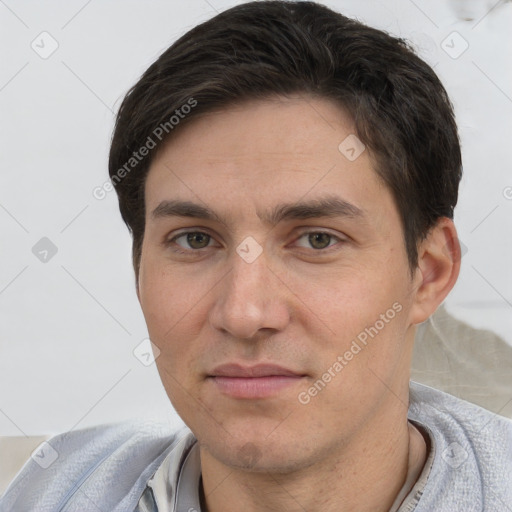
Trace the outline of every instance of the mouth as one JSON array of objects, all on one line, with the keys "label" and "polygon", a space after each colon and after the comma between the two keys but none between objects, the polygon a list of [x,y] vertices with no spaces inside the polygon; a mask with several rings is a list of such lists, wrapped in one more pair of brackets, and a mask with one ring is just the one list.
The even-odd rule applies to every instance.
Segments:
[{"label": "mouth", "polygon": [[216,367],[206,379],[211,381],[220,392],[233,398],[246,399],[259,399],[271,397],[291,386],[295,385],[307,376],[306,375],[277,365],[269,364],[262,364],[250,367],[237,364],[227,364]]}]

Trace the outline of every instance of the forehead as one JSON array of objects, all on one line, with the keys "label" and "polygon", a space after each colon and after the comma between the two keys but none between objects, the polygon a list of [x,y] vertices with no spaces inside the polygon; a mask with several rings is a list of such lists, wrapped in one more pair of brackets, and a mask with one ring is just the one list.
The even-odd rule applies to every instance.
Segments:
[{"label": "forehead", "polygon": [[240,216],[252,211],[261,218],[263,212],[279,204],[296,202],[302,199],[315,200],[334,195],[375,216],[394,206],[389,192],[375,172],[373,159],[356,136],[352,120],[341,107],[328,100],[308,97],[279,98],[251,101],[231,106],[223,110],[202,115],[181,127],[158,153],[150,168],[146,183],[146,210],[149,215],[162,201],[171,200],[191,201],[205,205],[221,214],[235,211]]}]

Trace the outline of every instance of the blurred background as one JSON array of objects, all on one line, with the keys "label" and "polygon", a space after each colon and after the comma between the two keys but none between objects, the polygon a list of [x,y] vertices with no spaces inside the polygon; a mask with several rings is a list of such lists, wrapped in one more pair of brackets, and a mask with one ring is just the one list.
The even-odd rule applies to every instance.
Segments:
[{"label": "blurred background", "polygon": [[[116,1],[80,0],[35,2],[0,0],[0,233],[0,436],[51,434],[96,424],[152,415],[177,420],[148,354],[147,330],[136,298],[131,261],[131,239],[119,215],[115,192],[93,193],[107,181],[107,157],[114,116],[123,96],[160,53],[187,30],[229,7],[244,2],[217,0]],[[450,314],[476,328],[492,330],[512,346],[512,184],[510,135],[512,131],[512,3],[504,0],[336,0],[320,3],[411,41],[420,55],[438,72],[454,103],[462,140],[464,172],[455,219],[463,249],[462,268],[458,283],[444,304]]]}]

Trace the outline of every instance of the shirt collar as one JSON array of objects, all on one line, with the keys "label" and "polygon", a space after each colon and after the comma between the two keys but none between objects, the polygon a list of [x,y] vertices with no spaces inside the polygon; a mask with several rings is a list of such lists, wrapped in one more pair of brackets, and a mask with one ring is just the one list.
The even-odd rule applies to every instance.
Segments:
[{"label": "shirt collar", "polygon": [[155,509],[159,512],[177,512],[193,510],[200,512],[199,485],[201,474],[201,469],[198,443],[191,434],[184,437],[174,449],[170,451],[147,484],[147,487],[151,488]]}]

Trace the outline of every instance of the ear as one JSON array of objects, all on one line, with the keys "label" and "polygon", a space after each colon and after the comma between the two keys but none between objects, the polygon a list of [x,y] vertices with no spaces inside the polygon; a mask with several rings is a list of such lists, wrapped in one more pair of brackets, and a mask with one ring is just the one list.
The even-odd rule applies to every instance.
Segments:
[{"label": "ear", "polygon": [[442,216],[418,247],[418,265],[416,269],[414,278],[413,299],[411,311],[411,324],[418,324],[428,319],[435,311],[455,285],[460,271],[461,251],[456,229],[452,220]]}]

